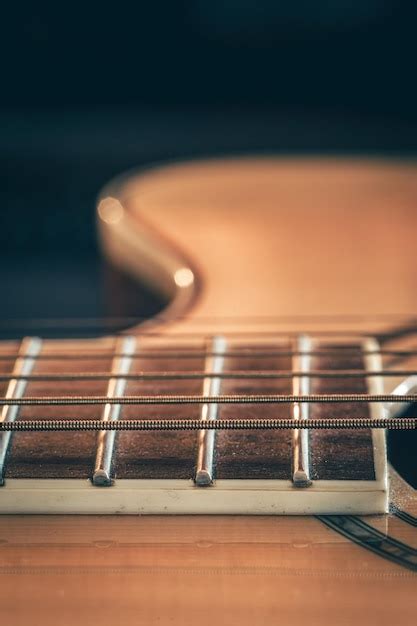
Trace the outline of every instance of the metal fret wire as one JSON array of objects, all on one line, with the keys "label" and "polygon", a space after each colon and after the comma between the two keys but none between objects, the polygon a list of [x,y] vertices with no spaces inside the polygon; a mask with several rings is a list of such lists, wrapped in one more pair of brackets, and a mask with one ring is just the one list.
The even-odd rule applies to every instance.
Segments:
[{"label": "metal fret wire", "polygon": [[307,420],[242,418],[234,419],[205,420],[173,418],[159,419],[130,419],[104,422],[100,420],[66,419],[39,419],[0,423],[0,431],[38,432],[49,431],[152,431],[201,430],[280,430],[303,429],[370,429],[417,430],[417,417],[401,418],[383,418],[377,419],[362,417],[356,418],[339,418],[311,419]]},{"label": "metal fret wire", "polygon": [[261,371],[257,372],[249,371],[237,371],[223,372],[218,374],[214,372],[188,371],[168,372],[164,371],[146,372],[140,372],[133,374],[115,374],[103,372],[93,373],[88,372],[74,373],[52,374],[0,375],[0,382],[15,380],[26,380],[36,382],[71,381],[107,381],[111,379],[121,379],[137,381],[146,380],[198,380],[206,378],[238,379],[289,379],[301,377],[306,378],[364,378],[377,376],[390,377],[403,377],[417,375],[417,370],[385,370],[377,371],[355,370],[317,370],[306,373],[297,371]]},{"label": "metal fret wire", "polygon": [[35,406],[86,405],[116,404],[137,405],[166,405],[205,404],[209,403],[216,404],[286,404],[295,402],[306,403],[351,403],[356,402],[363,403],[386,402],[411,403],[417,401],[417,394],[402,395],[392,394],[367,394],[361,393],[339,394],[330,394],[295,395],[289,394],[251,395],[228,394],[215,396],[183,395],[145,395],[115,396],[111,398],[104,396],[29,396],[22,398],[0,398],[0,405]]}]

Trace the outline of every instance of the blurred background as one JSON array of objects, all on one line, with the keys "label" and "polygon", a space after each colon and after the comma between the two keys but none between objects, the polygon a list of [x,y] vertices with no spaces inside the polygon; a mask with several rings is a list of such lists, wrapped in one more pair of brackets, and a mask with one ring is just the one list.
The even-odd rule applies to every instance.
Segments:
[{"label": "blurred background", "polygon": [[1,9],[0,32],[1,60],[0,137],[1,178],[0,183],[1,317],[10,335],[26,333],[33,317],[65,318],[152,314],[164,304],[153,294],[137,287],[125,298],[126,279],[116,276],[101,262],[95,236],[94,205],[97,192],[108,179],[128,168],[161,161],[207,155],[256,152],[393,155],[415,155],[417,143],[417,92],[415,84],[417,3],[398,0],[334,0],[330,2],[254,0],[174,0],[170,2],[104,3],[9,3]]}]

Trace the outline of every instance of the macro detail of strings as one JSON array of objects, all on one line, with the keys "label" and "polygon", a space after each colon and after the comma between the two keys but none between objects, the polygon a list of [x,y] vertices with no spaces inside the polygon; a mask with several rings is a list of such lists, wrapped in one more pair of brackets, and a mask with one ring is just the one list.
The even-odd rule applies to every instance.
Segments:
[{"label": "macro detail of strings", "polygon": [[[30,371],[11,370],[23,348],[16,343],[3,343],[0,348],[0,360],[3,413],[10,407],[18,410],[13,426],[33,425],[35,432],[15,432],[7,453],[5,477],[91,477],[98,448],[97,432],[82,429],[93,423],[102,426],[101,440],[105,442],[113,423],[102,424],[105,406],[120,406],[117,419],[121,428],[136,420],[138,428],[148,423],[149,430],[122,430],[110,448],[107,485],[116,477],[133,478],[188,478],[194,476],[199,443],[194,430],[201,421],[201,406],[218,404],[220,408],[215,426],[219,427],[213,460],[213,478],[290,478],[293,442],[292,427],[293,380],[298,376],[312,378],[309,393],[303,400],[318,409],[311,416],[312,421],[327,418],[311,435],[311,472],[313,478],[354,476],[360,480],[372,477],[370,426],[365,379],[378,374],[365,369],[362,345],[345,339],[343,343],[335,344],[333,339],[314,338],[309,352],[313,362],[311,371],[301,373],[293,369],[296,350],[292,341],[277,334],[261,340],[258,335],[228,336],[226,346],[222,353],[223,364],[221,372],[207,371],[207,360],[218,355],[205,335],[181,340],[143,334],[136,337],[135,350],[129,354],[129,367],[122,372],[114,368],[115,360],[127,357],[117,337],[67,342],[44,341]],[[413,355],[403,347],[383,357],[396,360],[397,372],[414,372],[408,361]],[[25,382],[24,395],[7,399],[7,390],[16,381]],[[203,395],[204,380],[218,379],[218,395]],[[124,381],[124,394],[110,397],[108,386],[113,381]],[[60,432],[57,421],[79,425],[79,431]],[[340,431],[331,428],[331,420],[340,416]],[[323,454],[325,448],[333,448],[334,463]],[[354,432],[353,418],[367,420]],[[353,447],[362,456],[361,464],[351,452]],[[65,404],[65,415],[57,413],[57,407]],[[44,430],[36,432],[36,424],[42,421]],[[323,410],[326,398],[332,409]]]},{"label": "macro detail of strings", "polygon": [[[391,393],[370,393],[371,380],[383,379],[394,388],[402,378],[417,376],[417,333],[394,333],[394,338],[376,346],[364,343],[366,334],[326,332],[309,334],[309,346],[300,350],[293,337],[302,335],[270,330],[264,332],[223,332],[224,343],[213,340],[214,335],[204,332],[166,336],[155,332],[139,332],[135,335],[134,348],[127,352],[128,336],[123,334],[96,339],[43,340],[35,357],[23,354],[31,338],[22,342],[6,341],[0,343],[0,382],[2,421],[10,431],[0,433],[0,439],[14,431],[4,458],[5,477],[52,477],[83,478],[93,476],[99,448],[107,450],[107,459],[97,484],[111,484],[115,478],[189,478],[195,476],[199,453],[211,462],[208,483],[217,478],[291,478],[295,446],[294,433],[305,428],[310,434],[302,439],[307,451],[299,450],[309,462],[308,470],[313,480],[330,478],[373,479],[371,428],[415,428],[417,424],[411,419],[374,420],[369,412],[371,403],[391,402]],[[200,443],[206,439],[201,433],[217,430],[211,455]],[[296,402],[308,406],[308,423],[301,423],[293,408]],[[204,411],[218,406],[215,420],[203,424]],[[396,394],[395,401],[409,402],[415,396]],[[308,357],[308,369],[300,368],[300,357]],[[9,392],[18,385],[24,386],[24,391],[17,395]],[[308,387],[294,385],[295,380],[310,381]],[[369,365],[376,357],[381,363],[377,369]],[[388,336],[386,324],[381,332]]]},{"label": "macro detail of strings", "polygon": [[[199,343],[172,346],[172,337],[162,339],[169,346],[161,348],[161,341],[152,347],[146,334],[140,337],[141,348],[129,357],[134,365],[129,372],[123,374],[106,370],[105,365],[110,365],[112,359],[126,357],[123,352],[110,350],[104,346],[115,341],[110,337],[99,345],[95,342],[70,342],[62,352],[59,342],[45,342],[41,351],[37,356],[35,368],[29,372],[13,372],[12,368],[18,354],[18,344],[4,342],[0,350],[0,383],[4,386],[13,380],[44,384],[38,387],[36,396],[27,390],[24,398],[16,399],[16,404],[32,404],[65,403],[64,397],[68,397],[68,403],[84,402],[103,403],[106,399],[104,394],[93,394],[92,391],[104,390],[104,384],[111,379],[122,379],[132,382],[164,382],[197,381],[195,402],[204,402],[198,387],[199,381],[209,378],[218,378],[224,380],[222,396],[225,402],[236,404],[240,402],[245,403],[245,394],[226,394],[227,381],[255,381],[260,402],[266,402],[270,396],[271,402],[291,401],[290,394],[262,394],[262,381],[292,380],[298,377],[317,379],[358,379],[374,377],[402,378],[417,375],[417,349],[394,348],[373,350],[361,350],[350,345],[315,345],[306,354],[313,359],[321,361],[320,367],[311,369],[307,372],[296,371],[288,365],[290,358],[301,354],[276,337],[261,345],[257,342],[251,346],[233,343],[222,355],[230,365],[221,372],[212,372],[204,370],[204,358],[220,356],[215,352],[203,350]],[[359,354],[366,356],[376,354],[384,359],[385,365],[381,370],[366,370],[362,367],[348,367],[350,360]],[[179,394],[177,385],[174,394],[158,394],[154,384],[149,400],[164,395],[163,402],[178,398],[179,403],[194,402],[190,394]],[[69,383],[70,397],[63,394],[55,395],[51,393],[57,383]],[[146,394],[126,394],[120,402],[129,403],[130,395],[134,396],[132,403],[146,403]],[[312,396],[307,401],[328,402],[322,393],[316,401]],[[331,368],[322,366],[326,359],[331,361]],[[252,396],[247,402],[257,402]],[[1,398],[0,403],[12,402]],[[288,360],[283,367],[282,360]],[[333,400],[338,401],[336,393]],[[143,384],[138,390],[143,390]],[[41,389],[46,393],[39,393]]]}]

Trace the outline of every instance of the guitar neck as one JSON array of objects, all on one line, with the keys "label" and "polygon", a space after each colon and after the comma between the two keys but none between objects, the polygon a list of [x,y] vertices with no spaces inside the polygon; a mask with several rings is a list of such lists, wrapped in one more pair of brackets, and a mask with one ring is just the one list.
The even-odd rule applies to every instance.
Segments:
[{"label": "guitar neck", "polygon": [[[0,354],[5,398],[9,399],[2,412],[3,422],[50,422],[51,431],[2,433],[1,463],[4,486],[0,493],[4,506],[17,507],[12,490],[35,485],[46,490],[55,481],[55,494],[71,486],[74,510],[93,511],[112,510],[125,488],[156,491],[154,502],[142,511],[197,512],[203,505],[205,512],[319,512],[325,507],[339,512],[348,507],[375,512],[387,510],[385,433],[367,428],[307,430],[295,427],[286,430],[250,429],[193,430],[176,424],[179,420],[232,422],[293,419],[297,424],[312,419],[374,418],[383,416],[380,404],[367,402],[369,394],[382,393],[382,357],[377,342],[368,338],[327,336],[242,334],[171,336],[162,342],[159,333],[145,332],[98,340],[66,341],[27,339],[20,345],[5,343]],[[54,423],[67,420],[111,422],[133,420],[162,420],[173,425],[168,431],[102,431],[54,432]],[[76,489],[87,484],[91,487],[89,501],[84,502]],[[179,493],[170,508],[163,496],[167,490]],[[46,505],[30,503],[31,511]],[[342,402],[336,396],[348,394],[349,399]],[[324,400],[306,402],[312,395]],[[67,495],[65,509],[71,505]],[[59,510],[57,502],[49,505]],[[258,509],[253,498],[260,500]]]}]

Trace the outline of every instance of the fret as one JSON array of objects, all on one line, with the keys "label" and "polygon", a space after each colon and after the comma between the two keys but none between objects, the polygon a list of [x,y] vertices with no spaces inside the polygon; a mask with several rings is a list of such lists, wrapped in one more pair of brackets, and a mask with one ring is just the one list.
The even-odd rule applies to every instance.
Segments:
[{"label": "fret", "polygon": [[[373,446],[373,462],[374,476],[376,481],[383,484],[388,493],[387,474],[387,450],[386,433],[381,429],[371,429],[371,439]],[[369,415],[373,422],[381,418],[385,418],[389,416],[389,410],[386,404],[378,403],[373,403],[369,408]],[[369,394],[383,393],[384,389],[384,380],[380,377],[372,377],[363,381]],[[376,354],[372,355],[367,355],[363,356],[364,365],[367,372],[371,370],[378,371],[383,369],[382,360],[381,356]],[[363,351],[378,349],[378,343],[374,338],[369,338],[363,342]],[[408,392],[404,389],[405,394]],[[393,393],[396,393],[394,389]]]},{"label": "fret", "polygon": [[[107,389],[107,397],[112,398],[124,395],[127,384],[127,379],[120,377],[128,374],[132,364],[132,356],[134,355],[136,347],[136,338],[132,336],[128,336],[117,340],[116,345],[116,353],[122,353],[124,357],[114,357],[112,364],[112,374],[117,375],[117,378],[110,378]],[[114,454],[116,431],[103,431],[98,432],[97,445],[95,464],[92,481],[95,486],[111,486],[113,482],[111,473]],[[104,407],[101,418],[103,422],[116,421],[120,418],[122,404],[111,404],[107,403]]]},{"label": "fret", "polygon": [[[295,487],[306,487],[311,485],[310,474],[310,457],[309,444],[310,440],[309,431],[304,429],[294,429],[292,437],[292,480]],[[302,372],[308,374],[311,366],[311,358],[309,354],[311,350],[311,339],[307,336],[300,336],[295,343],[294,350],[297,354],[292,358],[292,366],[293,372]],[[293,395],[308,395],[310,392],[310,380],[308,376],[297,376],[293,377]],[[296,421],[309,419],[309,403],[303,403],[295,402],[292,407],[292,416]]]},{"label": "fret", "polygon": [[[198,437],[198,444],[196,468],[194,481],[197,486],[207,486],[212,484],[214,477],[214,462],[216,431],[200,430]],[[212,339],[207,350],[216,354],[216,356],[208,356],[205,361],[205,371],[215,374],[221,374],[224,366],[224,358],[222,355],[226,350],[227,345],[225,340],[222,336],[217,336]],[[206,377],[203,382],[203,395],[214,396],[219,395],[221,387],[221,377]],[[217,420],[219,412],[219,405],[211,403],[202,405],[200,415],[200,419],[204,421]]]},{"label": "fret", "polygon": [[[16,377],[9,381],[6,392],[5,397],[9,399],[19,399],[23,397],[27,384],[27,379],[17,377],[30,375],[36,363],[36,359],[40,352],[42,347],[42,339],[35,337],[23,338],[12,372]],[[4,432],[0,434],[0,486],[4,485],[5,481],[5,466],[11,438],[11,432]],[[0,417],[0,422],[14,422],[19,415],[20,406],[11,404],[3,406]]]}]

